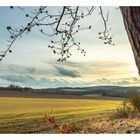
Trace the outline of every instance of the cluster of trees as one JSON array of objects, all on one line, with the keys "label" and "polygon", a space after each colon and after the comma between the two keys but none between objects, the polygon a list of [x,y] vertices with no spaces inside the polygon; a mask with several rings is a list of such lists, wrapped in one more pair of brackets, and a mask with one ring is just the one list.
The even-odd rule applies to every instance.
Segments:
[{"label": "cluster of trees", "polygon": [[11,90],[22,91],[27,91],[25,92],[29,91],[33,91],[33,89],[28,87],[22,87],[18,85],[14,85],[12,84],[7,88]]}]

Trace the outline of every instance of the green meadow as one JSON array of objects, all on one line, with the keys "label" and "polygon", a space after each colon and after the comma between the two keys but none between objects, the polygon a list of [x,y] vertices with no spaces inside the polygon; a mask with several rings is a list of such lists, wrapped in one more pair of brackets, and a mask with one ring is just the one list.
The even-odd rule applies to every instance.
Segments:
[{"label": "green meadow", "polygon": [[56,120],[59,122],[67,122],[71,123],[76,122],[87,120],[94,118],[103,117],[101,116],[109,113],[115,109],[118,105],[120,105],[121,101],[115,100],[109,100],[79,99],[62,99],[42,98],[24,98],[4,97],[0,97],[0,133],[33,133],[37,130],[42,126],[45,125],[45,121],[44,117],[45,115],[50,116],[55,116]]}]

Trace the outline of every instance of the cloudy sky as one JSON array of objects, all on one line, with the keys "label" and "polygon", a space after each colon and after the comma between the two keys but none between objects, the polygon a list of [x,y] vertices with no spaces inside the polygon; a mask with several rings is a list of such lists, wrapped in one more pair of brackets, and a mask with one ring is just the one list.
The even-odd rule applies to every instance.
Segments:
[{"label": "cloudy sky", "polygon": [[[80,55],[82,54],[75,49],[72,50],[72,56],[65,62],[57,62],[58,56],[53,54],[52,51],[47,47],[50,42],[49,38],[45,36],[40,34],[38,30],[33,28],[31,33],[25,34],[14,43],[12,47],[12,53],[7,55],[4,60],[0,64],[0,86],[6,86],[10,84],[15,84],[23,86],[28,86],[36,88],[54,87],[81,86],[108,85],[133,86],[139,86],[140,81],[130,45],[124,28],[123,22],[120,11],[117,7],[103,7],[104,13],[109,12],[109,19],[108,26],[112,28],[111,32],[115,46],[104,45],[103,41],[98,39],[98,32],[104,31],[103,24],[100,16],[98,6],[92,15],[79,22],[84,27],[91,25],[92,26],[92,30],[85,30],[77,34],[76,38],[81,44],[81,48],[84,48],[86,51],[86,56]],[[12,11],[9,7],[0,7],[0,15],[1,19],[0,26],[0,51],[4,50],[7,46],[7,39],[9,38],[9,34],[5,27],[10,26],[19,28],[21,25],[25,25],[29,22],[24,15],[36,7],[25,7],[25,10],[21,10],[15,7]],[[55,12],[63,7],[49,7],[49,12]]]}]

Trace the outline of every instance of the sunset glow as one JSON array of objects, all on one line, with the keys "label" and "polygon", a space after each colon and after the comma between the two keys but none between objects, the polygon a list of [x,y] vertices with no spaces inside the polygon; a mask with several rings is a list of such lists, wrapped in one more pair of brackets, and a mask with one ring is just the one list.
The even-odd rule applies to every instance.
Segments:
[{"label": "sunset glow", "polygon": [[[86,51],[86,55],[85,57],[73,47],[71,58],[66,61],[62,63],[57,61],[59,56],[53,54],[51,50],[47,47],[50,42],[48,38],[40,34],[39,33],[38,29],[34,29],[30,34],[25,34],[20,38],[13,44],[12,49],[13,53],[7,55],[5,59],[1,62],[0,67],[0,84],[3,86],[7,86],[11,84],[11,83],[23,86],[27,86],[36,88],[45,87],[65,87],[70,86],[74,87],[79,86],[104,85],[137,86],[139,85],[139,77],[130,44],[127,37],[120,12],[120,10],[115,7],[103,7],[105,13],[108,9],[110,11],[109,20],[109,25],[112,29],[110,34],[113,34],[113,39],[115,46],[104,45],[103,41],[98,39],[98,33],[103,30],[103,25],[97,10],[95,11],[93,15],[82,20],[80,24],[83,26],[87,26],[91,25],[92,29],[89,31],[83,31],[78,34],[76,39],[80,41],[81,45]],[[18,27],[27,23],[25,16],[26,12],[18,9],[11,10],[9,7],[0,7],[1,24],[0,29],[0,47],[2,51],[7,46],[8,33],[5,28],[10,25],[13,26]],[[34,7],[25,7],[26,11],[31,11]],[[55,7],[49,7],[50,11],[54,12],[57,8]],[[58,9],[62,7],[58,7]]]}]

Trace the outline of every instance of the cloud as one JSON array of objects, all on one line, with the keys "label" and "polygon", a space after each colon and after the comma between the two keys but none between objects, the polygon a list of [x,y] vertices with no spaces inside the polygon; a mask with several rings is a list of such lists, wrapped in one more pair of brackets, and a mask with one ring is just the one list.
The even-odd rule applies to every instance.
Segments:
[{"label": "cloud", "polygon": [[[27,75],[4,75],[0,76],[0,82],[1,86],[5,85],[9,86],[7,85],[13,84],[22,86],[26,86],[36,88],[48,88],[65,87],[76,87],[87,86],[91,85],[91,82],[82,81],[76,80],[66,80],[62,78],[51,78],[41,77],[37,78],[33,76]],[[2,83],[4,84],[1,84]]]},{"label": "cloud", "polygon": [[[132,66],[125,61],[123,62],[119,60],[113,61],[115,60],[104,60],[100,59],[102,60],[94,60],[79,62],[71,61],[67,61],[62,63],[58,62],[55,62],[53,63],[48,60],[45,60],[42,62],[46,64],[44,65],[50,65],[54,67],[55,67],[54,76],[62,76],[62,75],[66,77],[64,78],[72,77],[69,74],[69,72],[64,73],[65,70],[68,71],[74,70],[76,75],[78,74],[75,72],[78,72],[79,77],[84,77],[85,80],[88,81],[94,80],[98,78],[99,79],[104,78],[111,79],[115,79],[129,77],[134,73],[131,69]],[[102,81],[102,83],[106,82],[107,81]],[[58,74],[59,71],[59,75]],[[76,76],[75,77],[76,79]]]},{"label": "cloud", "polygon": [[57,71],[58,69],[60,74],[60,72],[65,76],[73,76],[75,79],[70,79],[68,80],[64,77],[60,78],[60,77],[40,77],[36,77],[32,75],[9,74],[1,75],[0,76],[0,85],[3,86],[7,85],[14,84],[22,86],[26,86],[36,88],[47,88],[64,87],[75,87],[92,86],[100,86],[104,85],[117,86],[139,86],[140,80],[140,78],[139,77],[131,78],[111,79],[102,78],[93,80],[95,79],[93,79],[89,81],[86,81],[81,79],[77,79],[74,77],[76,76],[80,76],[80,74],[79,73],[75,74],[76,71],[67,70],[63,68],[58,68],[57,66]]},{"label": "cloud", "polygon": [[110,85],[115,86],[113,85],[118,86],[140,86],[140,78],[139,77],[136,77],[132,78],[127,78],[113,79],[104,79],[106,78],[96,79],[94,82],[93,80],[93,85]]},{"label": "cloud", "polygon": [[30,76],[26,76],[25,74],[25,76],[17,75],[3,75],[5,76],[0,76],[0,78],[10,82],[19,83],[27,83],[25,82],[29,83],[29,81],[31,81],[36,80],[34,78]]},{"label": "cloud", "polygon": [[21,75],[34,75],[36,77],[44,75],[45,76],[54,76],[55,72],[56,72],[55,68],[51,65],[46,66],[40,65],[35,65],[29,64],[31,65],[14,64],[1,64],[0,69],[0,73],[1,71],[0,75],[13,75],[11,74],[16,75],[14,74]]},{"label": "cloud", "polygon": [[52,67],[52,64],[55,68],[55,66],[59,66],[62,67],[60,66],[64,67],[68,67],[73,68],[73,67],[76,68],[80,68],[84,65],[80,65],[84,63],[85,62],[78,62],[70,61],[66,61],[62,63],[62,62],[53,61],[53,64],[52,61],[47,60],[43,60],[42,62],[47,65],[51,65]]},{"label": "cloud", "polygon": [[8,67],[9,71],[21,73],[32,73],[36,72],[36,69],[30,66],[31,67],[27,67],[19,65],[10,64],[9,66],[8,64]]},{"label": "cloud", "polygon": [[59,73],[60,74],[64,76],[72,77],[73,78],[80,77],[81,76],[79,72],[75,70],[69,70],[61,67],[55,66],[55,67]]}]

